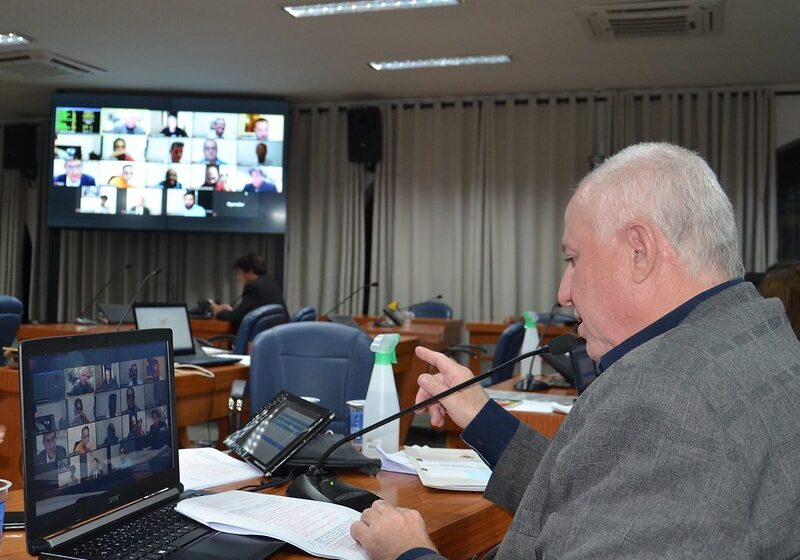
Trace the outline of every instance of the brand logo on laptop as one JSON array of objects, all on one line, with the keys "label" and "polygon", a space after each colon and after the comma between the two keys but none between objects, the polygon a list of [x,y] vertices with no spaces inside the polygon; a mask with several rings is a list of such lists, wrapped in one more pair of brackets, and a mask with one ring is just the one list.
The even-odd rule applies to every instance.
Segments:
[{"label": "brand logo on laptop", "polygon": [[108,498],[108,504],[111,505],[118,502],[120,497],[119,493]]}]

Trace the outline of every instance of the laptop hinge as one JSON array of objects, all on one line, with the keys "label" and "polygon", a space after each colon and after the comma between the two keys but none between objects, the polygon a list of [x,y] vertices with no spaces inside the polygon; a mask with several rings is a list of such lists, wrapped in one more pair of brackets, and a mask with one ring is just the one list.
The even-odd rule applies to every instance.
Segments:
[{"label": "laptop hinge", "polygon": [[49,550],[73,540],[82,537],[95,530],[133,514],[160,504],[169,500],[173,500],[180,495],[180,489],[176,488],[171,488],[147,497],[139,501],[91,520],[77,527],[68,530],[51,537],[43,539],[47,546],[40,550],[35,553],[39,553]]}]

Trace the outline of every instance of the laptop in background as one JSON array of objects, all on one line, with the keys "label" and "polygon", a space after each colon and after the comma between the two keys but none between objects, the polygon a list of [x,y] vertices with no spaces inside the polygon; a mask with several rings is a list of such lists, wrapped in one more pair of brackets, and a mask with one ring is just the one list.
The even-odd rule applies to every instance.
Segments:
[{"label": "laptop in background", "polygon": [[137,329],[160,328],[170,328],[173,333],[174,356],[176,363],[204,366],[225,365],[239,362],[240,358],[228,356],[209,356],[196,348],[195,341],[192,333],[190,319],[186,304],[160,304],[142,303],[133,305],[134,319]]},{"label": "laptop in background", "polygon": [[263,558],[282,546],[277,540],[221,534],[180,515],[173,509],[184,493],[179,474],[175,390],[171,333],[168,328],[26,340],[19,346],[26,537],[28,552],[47,558],[96,559],[129,551],[132,556],[144,554],[147,558],[230,558],[230,550],[245,550],[244,558]]}]

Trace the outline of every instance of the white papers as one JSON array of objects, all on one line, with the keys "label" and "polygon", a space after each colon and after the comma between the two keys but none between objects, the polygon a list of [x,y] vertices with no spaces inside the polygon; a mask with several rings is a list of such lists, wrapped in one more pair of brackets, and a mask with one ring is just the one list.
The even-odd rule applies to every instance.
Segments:
[{"label": "white papers", "polygon": [[411,474],[415,475],[418,473],[411,463],[406,453],[402,450],[395,453],[388,453],[378,446],[378,450],[381,456],[381,470],[406,474]]},{"label": "white papers", "polygon": [[427,447],[405,446],[406,453],[414,466],[421,481],[427,487],[450,490],[484,491],[491,475],[491,471],[473,449],[434,449]]},{"label": "white papers", "polygon": [[553,402],[552,407],[553,412],[556,412],[564,414],[568,414],[570,413],[572,409],[572,405],[566,405],[558,403],[554,403]]},{"label": "white papers", "polygon": [[248,464],[213,448],[194,448],[190,449],[179,449],[180,481],[187,490],[201,489],[250,479],[263,476],[262,472]]},{"label": "white papers", "polygon": [[288,542],[310,554],[326,558],[346,560],[368,560],[367,554],[349,534],[350,525],[360,518],[360,512],[334,504],[274,495],[236,491],[231,491],[180,501],[176,508],[179,512],[216,530],[229,533],[267,536]]}]

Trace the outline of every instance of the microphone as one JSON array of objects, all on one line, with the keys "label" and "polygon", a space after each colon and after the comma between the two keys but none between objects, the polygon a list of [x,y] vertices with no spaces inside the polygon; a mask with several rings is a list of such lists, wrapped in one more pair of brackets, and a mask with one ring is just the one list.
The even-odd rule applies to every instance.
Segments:
[{"label": "microphone", "polygon": [[135,302],[136,299],[149,279],[162,273],[162,268],[158,267],[149,273],[142,279],[137,288],[132,299],[126,308],[115,328],[115,332],[119,331],[120,328]]},{"label": "microphone", "polygon": [[403,311],[404,311],[409,309],[414,306],[417,305],[434,301],[442,299],[443,295],[442,294],[438,294],[438,295],[432,297],[426,300],[419,302],[403,307],[398,310]]},{"label": "microphone", "polygon": [[83,309],[76,318],[75,322],[79,324],[90,325],[97,324],[97,322],[85,316],[99,297],[116,278],[123,272],[132,268],[132,264],[126,264],[125,266],[112,274],[106,282],[95,294],[91,300]]},{"label": "microphone", "polygon": [[315,466],[310,467],[307,473],[293,480],[286,492],[287,496],[339,504],[361,511],[371,506],[374,501],[381,498],[369,492],[331,477],[325,476],[324,465],[327,459],[333,451],[345,443],[349,442],[369,432],[439,400],[487,378],[497,371],[507,367],[523,359],[546,353],[557,355],[569,352],[577,346],[577,338],[571,335],[563,335],[554,339],[550,344],[520,355],[500,365],[450,388],[373,424],[340,439],[324,452]]},{"label": "microphone", "polygon": [[376,287],[380,284],[376,281],[363,285],[357,288],[331,308],[331,309],[321,315],[326,316],[335,311],[345,303],[354,297],[358,293],[363,290],[372,287]]}]

